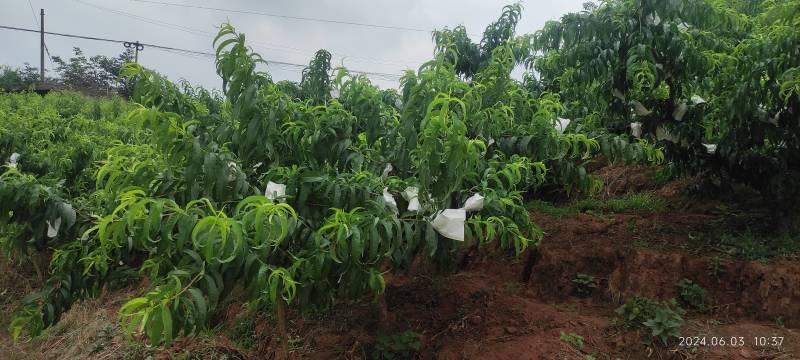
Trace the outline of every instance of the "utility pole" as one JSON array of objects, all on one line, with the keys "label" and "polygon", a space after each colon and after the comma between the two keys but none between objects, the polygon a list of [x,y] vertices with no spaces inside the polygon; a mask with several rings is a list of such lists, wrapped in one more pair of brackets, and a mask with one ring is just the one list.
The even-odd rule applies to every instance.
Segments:
[{"label": "utility pole", "polygon": [[45,81],[45,40],[44,36],[45,32],[44,13],[43,7],[40,11],[40,78],[42,83],[46,82]]},{"label": "utility pole", "polygon": [[125,48],[134,48],[135,50],[135,63],[138,63],[138,53],[144,49],[144,45],[141,44],[137,41],[132,43],[130,42],[124,42],[124,44],[123,44]]}]

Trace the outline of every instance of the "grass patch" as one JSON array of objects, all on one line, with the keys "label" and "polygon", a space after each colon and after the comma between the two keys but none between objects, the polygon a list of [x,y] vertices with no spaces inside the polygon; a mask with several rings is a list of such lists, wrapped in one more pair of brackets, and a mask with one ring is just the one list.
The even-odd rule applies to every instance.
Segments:
[{"label": "grass patch", "polygon": [[630,193],[621,197],[604,200],[590,198],[578,200],[563,206],[558,206],[549,202],[536,199],[530,200],[526,205],[530,211],[539,212],[554,217],[559,218],[565,215],[590,212],[601,213],[651,213],[664,211],[666,207],[664,200],[656,197],[648,193]]},{"label": "grass patch", "polygon": [[573,206],[581,212],[592,211],[621,213],[626,212],[645,213],[659,212],[665,210],[665,204],[663,200],[655,197],[648,193],[630,193],[618,198],[614,198],[603,201],[595,199],[585,199],[577,201]]},{"label": "grass patch", "polygon": [[751,230],[747,230],[739,234],[725,233],[721,235],[719,244],[723,252],[731,256],[747,260],[765,260],[776,257],[797,255],[800,251],[800,241],[797,234],[784,234],[772,237],[755,235]]},{"label": "grass patch", "polygon": [[542,213],[554,217],[559,218],[565,215],[577,213],[578,210],[570,206],[557,206],[550,202],[545,201],[537,199],[533,199],[527,202],[526,207],[529,211]]}]

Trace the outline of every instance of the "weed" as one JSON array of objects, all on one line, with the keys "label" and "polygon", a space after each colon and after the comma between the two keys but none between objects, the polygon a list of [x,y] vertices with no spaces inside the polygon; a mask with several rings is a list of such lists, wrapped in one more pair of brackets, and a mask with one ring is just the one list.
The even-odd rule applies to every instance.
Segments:
[{"label": "weed", "polygon": [[578,350],[583,350],[584,344],[584,338],[574,332],[566,333],[562,331],[560,333],[560,340],[568,344]]},{"label": "weed", "polygon": [[291,349],[295,349],[299,348],[303,346],[303,339],[300,337],[289,337],[288,341],[290,350]]},{"label": "weed", "polygon": [[114,326],[110,325],[106,325],[98,330],[96,334],[92,337],[92,342],[89,346],[89,354],[94,354],[98,353],[102,351],[112,344],[112,341],[115,335],[119,333],[118,329]]},{"label": "weed", "polygon": [[774,321],[775,325],[781,328],[784,328],[785,326],[783,316],[779,316],[781,315],[774,317]]},{"label": "weed", "polygon": [[637,224],[636,219],[630,219],[627,224],[627,232],[633,234],[637,234],[638,232]]},{"label": "weed", "polygon": [[152,359],[154,354],[152,349],[146,345],[142,343],[134,341],[126,341],[121,347],[119,351],[119,358],[123,360],[141,360]]},{"label": "weed", "polygon": [[654,242],[653,242],[649,239],[642,237],[635,237],[631,243],[631,247],[636,248],[643,248],[652,249],[656,248],[658,244]]},{"label": "weed", "polygon": [[230,337],[237,345],[245,349],[249,349],[253,347],[256,341],[255,326],[255,316],[245,316],[238,320],[232,329]]},{"label": "weed", "polygon": [[552,304],[553,307],[558,310],[564,312],[573,312],[577,311],[577,305],[572,303],[559,303],[557,304]]},{"label": "weed", "polygon": [[572,281],[575,285],[575,289],[579,296],[587,296],[591,294],[597,286],[596,278],[592,275],[582,273],[578,273]]},{"label": "weed", "polygon": [[665,346],[669,338],[680,336],[680,329],[684,322],[680,314],[667,307],[657,307],[655,311],[654,317],[644,322],[645,327],[650,330],[652,339],[658,337]]},{"label": "weed", "polygon": [[699,285],[694,283],[691,280],[683,278],[676,285],[679,291],[679,298],[682,304],[698,311],[703,312],[706,310],[706,290]]},{"label": "weed", "polygon": [[409,330],[402,333],[393,335],[379,335],[373,352],[373,358],[382,360],[409,359],[422,348],[421,335],[412,330]]},{"label": "weed", "polygon": [[680,307],[675,300],[660,303],[657,301],[644,297],[638,296],[634,296],[627,302],[614,311],[624,327],[637,327],[646,329],[650,331],[650,336],[644,339],[646,343],[652,343],[653,338],[660,338],[665,345],[669,338],[679,336],[681,328],[684,322],[681,316],[684,312]]},{"label": "weed", "polygon": [[658,185],[664,185],[671,181],[679,178],[683,173],[679,167],[673,164],[669,164],[661,168],[656,172],[653,181]]},{"label": "weed", "polygon": [[748,260],[766,260],[770,258],[794,254],[800,251],[800,242],[797,237],[787,233],[780,236],[772,237],[761,237],[754,235],[750,229],[737,234],[724,233],[721,237],[720,244],[723,250],[732,256],[738,257]]},{"label": "weed", "polygon": [[722,258],[719,256],[715,256],[711,258],[711,259],[708,265],[708,275],[709,275],[719,280],[721,276],[725,274],[724,264]]},{"label": "weed", "polygon": [[234,360],[243,359],[244,357],[235,350],[224,347],[207,345],[190,350],[186,350],[173,358],[176,360]]},{"label": "weed", "polygon": [[523,285],[519,282],[515,281],[511,281],[507,283],[506,284],[506,288],[507,292],[514,295],[518,295],[522,293],[524,289]]}]

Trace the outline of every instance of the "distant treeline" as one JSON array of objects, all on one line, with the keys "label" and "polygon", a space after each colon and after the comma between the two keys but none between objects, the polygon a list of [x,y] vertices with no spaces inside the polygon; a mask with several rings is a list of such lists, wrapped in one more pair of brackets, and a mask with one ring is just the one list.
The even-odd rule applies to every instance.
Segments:
[{"label": "distant treeline", "polygon": [[73,50],[73,56],[65,60],[58,56],[51,57],[54,68],[45,75],[45,80],[40,79],[39,68],[26,63],[22,69],[0,64],[0,90],[7,91],[18,91],[31,90],[43,88],[68,89],[79,91],[88,95],[110,95],[115,94],[126,97],[130,94],[130,88],[119,76],[122,65],[133,60],[133,52],[129,49],[114,57],[109,57],[102,55],[87,57],[80,48],[76,47]]}]

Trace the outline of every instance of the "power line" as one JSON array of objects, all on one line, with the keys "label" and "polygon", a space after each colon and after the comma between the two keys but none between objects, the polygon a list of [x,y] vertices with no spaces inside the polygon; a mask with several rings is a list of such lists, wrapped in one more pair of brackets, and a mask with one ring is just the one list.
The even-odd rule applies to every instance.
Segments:
[{"label": "power line", "polygon": [[[216,58],[216,55],[212,53],[173,48],[166,49],[162,47],[163,50],[179,55],[186,55],[191,57],[198,58],[201,56]],[[349,72],[365,75],[379,77],[385,80],[397,80],[403,75],[359,70],[352,70],[348,69]],[[283,66],[285,70],[287,67],[296,70],[301,70],[306,69],[307,65],[295,63],[271,60],[264,60],[269,65]],[[143,45],[147,44],[142,43]]]},{"label": "power line", "polygon": [[31,0],[28,0],[28,3],[34,19],[35,23],[36,26],[39,27],[39,21],[36,15],[36,13],[32,5]]},{"label": "power line", "polygon": [[[34,19],[35,23],[36,26],[39,27],[39,21],[36,15],[36,13],[32,5],[31,0],[28,0],[28,2],[31,12],[32,10],[32,15]],[[44,48],[48,56],[48,59],[52,65],[51,53],[50,55],[49,50],[46,44],[44,44]]]},{"label": "power line", "polygon": [[287,19],[308,21],[346,25],[377,28],[427,33],[429,34],[434,30],[399,26],[374,24],[330,19],[318,18],[295,16],[248,10],[230,9],[190,4],[175,3],[163,1],[141,0],[131,0],[136,2],[156,4],[179,7],[201,9],[215,11],[263,16]]},{"label": "power line", "polygon": [[[174,53],[181,53],[187,55],[203,56],[216,58],[216,54],[209,52],[193,50],[140,42],[141,45]],[[44,33],[49,35],[80,39],[122,44],[128,41],[91,36],[87,36],[45,31]],[[402,75],[358,70],[347,70],[353,73],[368,75],[395,80],[399,79]],[[300,69],[304,69],[307,65],[288,62],[269,60],[265,60],[268,66],[272,64],[277,65],[291,66]],[[4,29],[36,33],[40,32],[39,30],[0,25],[0,28]]]},{"label": "power line", "polygon": [[78,3],[104,11],[110,12],[118,15],[130,17],[141,21],[170,28],[177,30],[186,32],[197,35],[210,36],[214,35],[210,32],[191,28],[154,19],[149,18],[128,12],[117,10],[80,0],[72,0]]},{"label": "power line", "polygon": [[[206,38],[212,38],[216,35],[210,32],[163,21],[142,16],[128,12],[109,8],[81,0],[72,0],[81,4],[103,11],[111,12],[115,14],[132,18],[141,21],[185,32]],[[272,50],[284,51],[288,51],[306,55],[314,54],[317,50],[303,49],[284,45],[267,43],[253,42],[256,46]],[[391,61],[382,59],[344,54],[340,54],[344,58],[348,58],[353,59],[357,62],[363,62],[390,65],[395,65],[408,66],[406,62]]]}]

